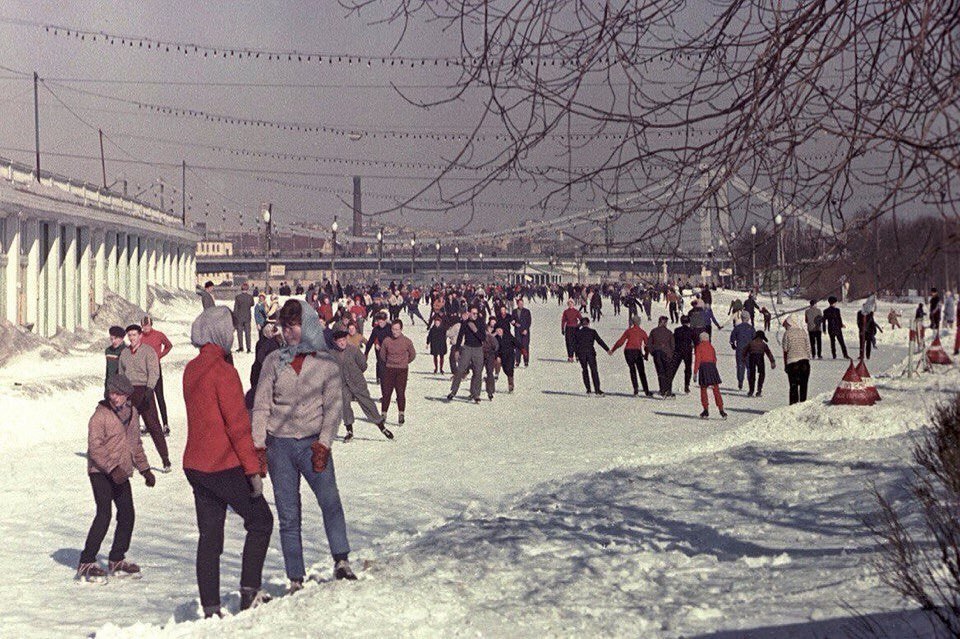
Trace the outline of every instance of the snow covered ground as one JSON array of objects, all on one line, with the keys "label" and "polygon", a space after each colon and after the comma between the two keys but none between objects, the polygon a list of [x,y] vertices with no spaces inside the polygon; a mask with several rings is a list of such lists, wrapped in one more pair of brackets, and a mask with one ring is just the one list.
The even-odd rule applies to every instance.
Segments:
[{"label": "snow covered ground", "polygon": [[[870,614],[895,612],[910,607],[880,585],[872,570],[873,544],[860,522],[872,509],[870,486],[895,493],[909,464],[909,435],[940,396],[960,388],[957,370],[900,380],[906,335],[885,333],[871,366],[884,399],[876,407],[860,409],[824,406],[846,367],[841,361],[814,361],[810,402],[788,408],[782,362],[769,375],[762,400],[737,392],[732,353],[726,345],[729,324],[716,340],[729,420],[700,421],[698,394],[667,401],[633,397],[622,356],[600,357],[605,399],[584,396],[577,364],[566,364],[556,303],[533,305],[534,331],[530,368],[518,370],[517,391],[478,405],[442,402],[449,380],[433,374],[422,325],[408,331],[422,353],[412,365],[406,426],[391,425],[398,438],[386,442],[372,425],[358,422],[356,441],[334,448],[355,565],[362,570],[358,583],[331,583],[331,565],[317,507],[305,498],[305,550],[319,582],[260,609],[215,621],[199,620],[193,562],[196,534],[192,494],[178,466],[153,489],[134,483],[137,520],[130,557],[144,568],[144,580],[95,586],[71,581],[94,506],[85,474],[86,422],[102,390],[102,355],[81,353],[55,358],[24,356],[0,369],[0,491],[2,504],[0,560],[9,568],[0,602],[0,636],[64,637],[304,636],[688,636],[751,629],[763,636],[813,636],[838,629],[854,610]],[[157,324],[177,345],[164,364],[174,461],[182,453],[185,414],[179,385],[183,366],[196,352],[188,344],[189,323],[200,308],[196,299],[181,299],[151,309]],[[230,517],[222,570],[223,591],[236,588],[243,531],[238,518]],[[268,591],[281,596],[286,586],[276,529],[264,573]],[[627,320],[607,316],[596,327],[611,345]],[[239,354],[236,363],[246,381],[252,356]],[[843,316],[852,327],[856,305],[847,305]],[[731,297],[721,292],[714,306],[724,310]],[[228,609],[237,610],[236,591],[224,598]],[[144,444],[152,463],[159,461],[147,437]],[[856,344],[855,332],[847,331],[848,347]]]}]

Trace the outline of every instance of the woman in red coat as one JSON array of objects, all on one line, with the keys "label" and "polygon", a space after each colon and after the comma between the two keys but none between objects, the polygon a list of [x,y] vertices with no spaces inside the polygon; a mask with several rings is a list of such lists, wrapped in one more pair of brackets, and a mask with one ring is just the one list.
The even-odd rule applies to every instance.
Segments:
[{"label": "woman in red coat", "polygon": [[695,359],[693,373],[700,386],[701,403],[704,408],[700,416],[703,420],[709,418],[708,388],[712,388],[714,399],[722,419],[726,419],[727,415],[724,410],[723,402],[719,387],[721,380],[717,367],[717,359],[715,350],[710,341],[709,335],[705,332],[700,334],[700,340],[694,351]]},{"label": "woman in red coat", "polygon": [[266,472],[252,438],[251,425],[238,372],[227,359],[232,350],[234,330],[231,311],[225,306],[214,306],[204,310],[192,325],[191,341],[200,351],[197,357],[188,363],[183,372],[183,391],[187,416],[187,440],[183,460],[183,468],[194,493],[199,533],[196,565],[201,604],[206,617],[220,616],[220,556],[223,550],[225,517],[228,507],[243,518],[246,532],[240,579],[241,609],[251,608],[269,599],[261,590],[262,570],[273,527],[273,516],[262,494],[262,478]]}]

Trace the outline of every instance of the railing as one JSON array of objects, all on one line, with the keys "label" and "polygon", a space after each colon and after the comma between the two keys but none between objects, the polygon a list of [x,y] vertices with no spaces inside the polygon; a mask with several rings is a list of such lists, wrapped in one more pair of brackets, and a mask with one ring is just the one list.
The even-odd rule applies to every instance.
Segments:
[{"label": "railing", "polygon": [[[140,219],[168,225],[183,223],[180,216],[168,213],[138,199],[118,194],[99,186],[58,174],[41,170],[39,184],[43,186],[57,188],[79,199],[82,206],[91,206],[124,214]],[[0,175],[15,185],[27,187],[37,183],[35,170],[31,166],[0,157]]]}]

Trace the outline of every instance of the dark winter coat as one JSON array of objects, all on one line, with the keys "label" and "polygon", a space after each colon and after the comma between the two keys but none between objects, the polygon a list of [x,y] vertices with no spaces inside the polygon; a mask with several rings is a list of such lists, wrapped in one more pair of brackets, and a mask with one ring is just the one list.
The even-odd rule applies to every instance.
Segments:
[{"label": "dark winter coat", "polygon": [[839,309],[833,306],[830,306],[823,311],[823,320],[829,333],[837,334],[841,332],[844,325],[842,321]]},{"label": "dark winter coat", "polygon": [[427,336],[426,343],[429,347],[431,356],[445,355],[447,351],[446,331],[442,325],[435,325],[430,328]]},{"label": "dark winter coat", "polygon": [[594,344],[598,344],[603,350],[609,352],[609,348],[595,330],[587,326],[583,326],[578,329],[574,335],[574,351],[579,358],[596,355]]},{"label": "dark winter coat", "polygon": [[681,358],[692,355],[695,347],[696,337],[692,328],[688,326],[682,325],[675,329],[673,334],[674,338],[675,357]]}]

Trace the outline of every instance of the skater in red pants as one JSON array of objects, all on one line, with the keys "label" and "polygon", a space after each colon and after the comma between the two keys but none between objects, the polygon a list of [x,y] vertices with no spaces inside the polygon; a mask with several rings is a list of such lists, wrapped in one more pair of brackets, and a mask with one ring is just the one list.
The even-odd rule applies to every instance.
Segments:
[{"label": "skater in red pants", "polygon": [[708,388],[712,388],[713,396],[721,418],[726,419],[727,415],[725,412],[719,387],[721,380],[716,364],[717,358],[708,334],[705,332],[700,334],[700,340],[695,349],[694,376],[698,380],[700,387],[701,403],[704,409],[700,415],[701,419],[707,419],[709,415]]}]

